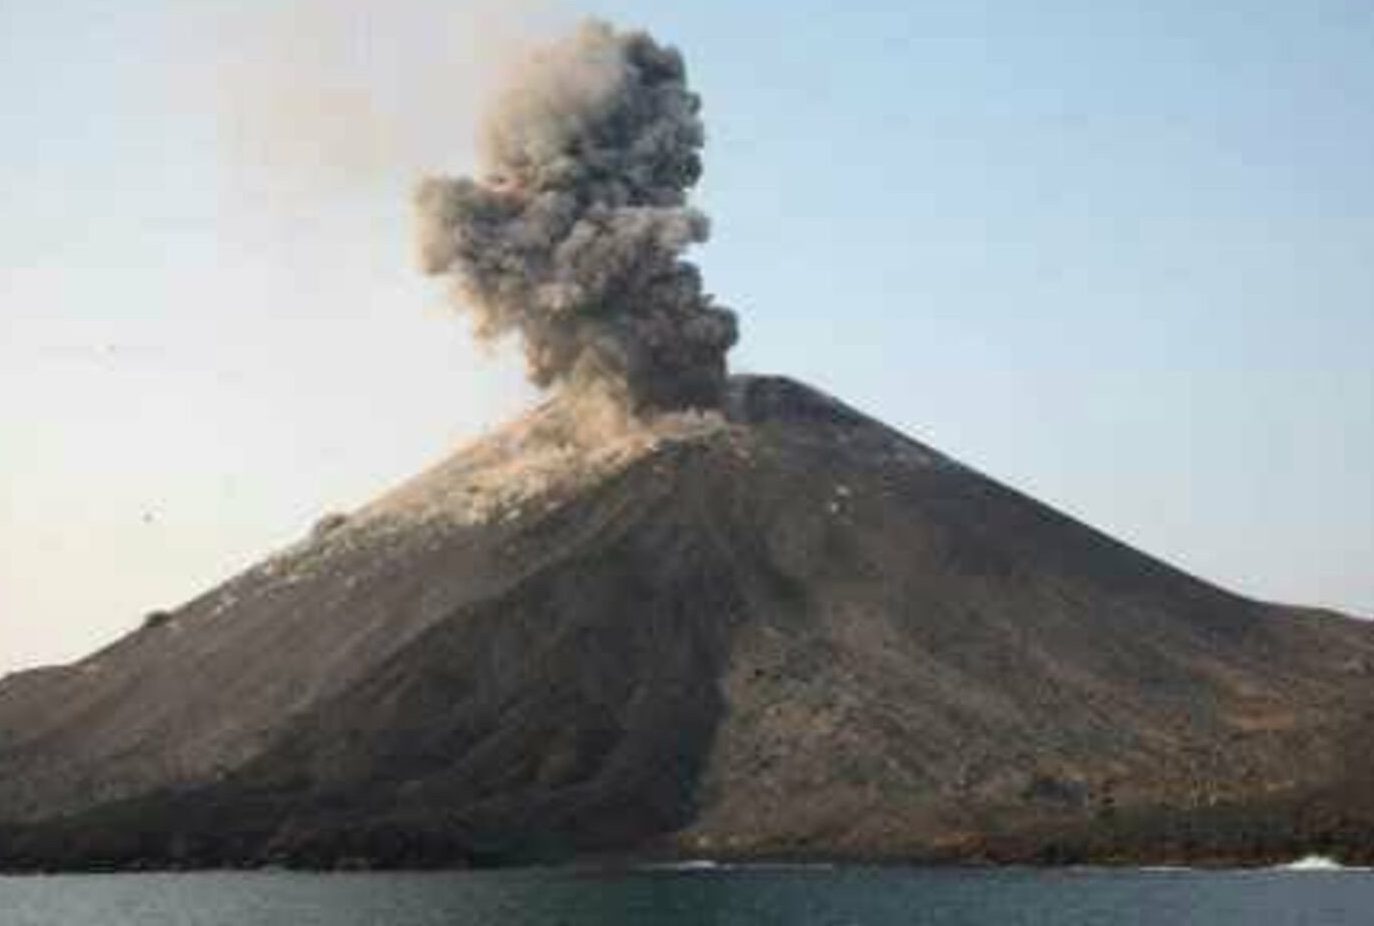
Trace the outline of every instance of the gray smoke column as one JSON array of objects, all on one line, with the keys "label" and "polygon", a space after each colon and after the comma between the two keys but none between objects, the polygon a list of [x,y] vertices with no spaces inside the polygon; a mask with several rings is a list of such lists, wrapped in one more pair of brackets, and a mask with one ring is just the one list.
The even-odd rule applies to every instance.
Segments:
[{"label": "gray smoke column", "polygon": [[423,270],[453,277],[460,309],[471,314],[477,338],[494,339],[513,331],[522,337],[530,377],[536,385],[605,391],[633,413],[719,406],[726,372],[725,354],[737,339],[736,317],[704,293],[699,269],[682,258],[688,247],[709,237],[707,216],[687,205],[687,191],[700,179],[703,136],[699,97],[688,88],[682,55],[642,32],[619,32],[602,21],[586,21],[573,36],[533,53],[500,94],[482,130],[482,178],[427,178],[417,192]]}]

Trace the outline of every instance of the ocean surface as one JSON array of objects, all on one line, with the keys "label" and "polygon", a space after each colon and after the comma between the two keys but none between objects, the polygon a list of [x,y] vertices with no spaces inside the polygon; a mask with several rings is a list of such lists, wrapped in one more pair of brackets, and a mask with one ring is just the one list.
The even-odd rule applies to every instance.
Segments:
[{"label": "ocean surface", "polygon": [[1366,926],[1374,922],[1374,874],[1337,871],[1259,871],[1237,872],[1062,870],[939,870],[888,868],[706,868],[606,873],[552,870],[493,872],[339,874],[233,873],[0,877],[1,926],[505,926],[652,926],[656,924],[775,924],[793,926],[891,926],[902,924],[953,926],[1091,926],[1185,926]]}]

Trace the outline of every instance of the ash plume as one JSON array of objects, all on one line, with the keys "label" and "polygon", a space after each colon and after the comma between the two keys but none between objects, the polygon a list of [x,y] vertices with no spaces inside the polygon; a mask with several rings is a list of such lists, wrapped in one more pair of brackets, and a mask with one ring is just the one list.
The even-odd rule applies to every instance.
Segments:
[{"label": "ash plume", "polygon": [[705,294],[699,269],[682,258],[687,248],[708,238],[708,217],[687,204],[687,193],[700,177],[703,136],[699,97],[688,88],[682,55],[642,32],[620,32],[602,21],[587,21],[575,34],[532,55],[500,94],[482,129],[482,177],[427,178],[417,191],[422,266],[426,273],[452,277],[459,309],[470,314],[477,338],[489,341],[515,331],[522,339],[530,379],[536,384],[611,396],[621,408],[635,415],[720,405],[726,370],[725,354],[737,339],[736,317]]}]

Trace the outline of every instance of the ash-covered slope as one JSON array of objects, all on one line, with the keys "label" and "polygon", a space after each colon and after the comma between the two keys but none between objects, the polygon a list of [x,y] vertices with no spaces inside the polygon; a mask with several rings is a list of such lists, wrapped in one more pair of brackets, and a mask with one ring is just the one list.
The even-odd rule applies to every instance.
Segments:
[{"label": "ash-covered slope", "polygon": [[732,379],[726,416],[681,414],[617,438],[577,446],[565,407],[553,402],[352,516],[77,665],[11,676],[0,683],[0,863],[13,867],[257,862],[419,864],[546,858],[593,852],[776,856],[1255,858],[1312,847],[1359,855],[1374,846],[1367,787],[1374,760],[1361,745],[1373,704],[1374,628],[1343,617],[1250,602],[1176,571],[992,481],[804,386],[779,378]]}]

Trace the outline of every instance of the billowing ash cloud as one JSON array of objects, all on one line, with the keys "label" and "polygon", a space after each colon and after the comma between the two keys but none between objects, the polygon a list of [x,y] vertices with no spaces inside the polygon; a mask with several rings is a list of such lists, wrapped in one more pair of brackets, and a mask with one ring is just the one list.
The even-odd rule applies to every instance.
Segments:
[{"label": "billowing ash cloud", "polygon": [[725,354],[737,339],[735,315],[704,294],[699,269],[681,257],[688,247],[709,237],[707,216],[686,204],[686,194],[702,174],[700,98],[688,89],[681,53],[641,32],[618,32],[604,22],[588,21],[574,35],[533,55],[499,98],[483,129],[483,178],[427,178],[417,191],[423,269],[453,276],[461,308],[472,315],[476,336],[489,340],[515,330],[523,340],[530,378],[538,385],[607,391],[635,413],[719,405],[725,374]]}]

